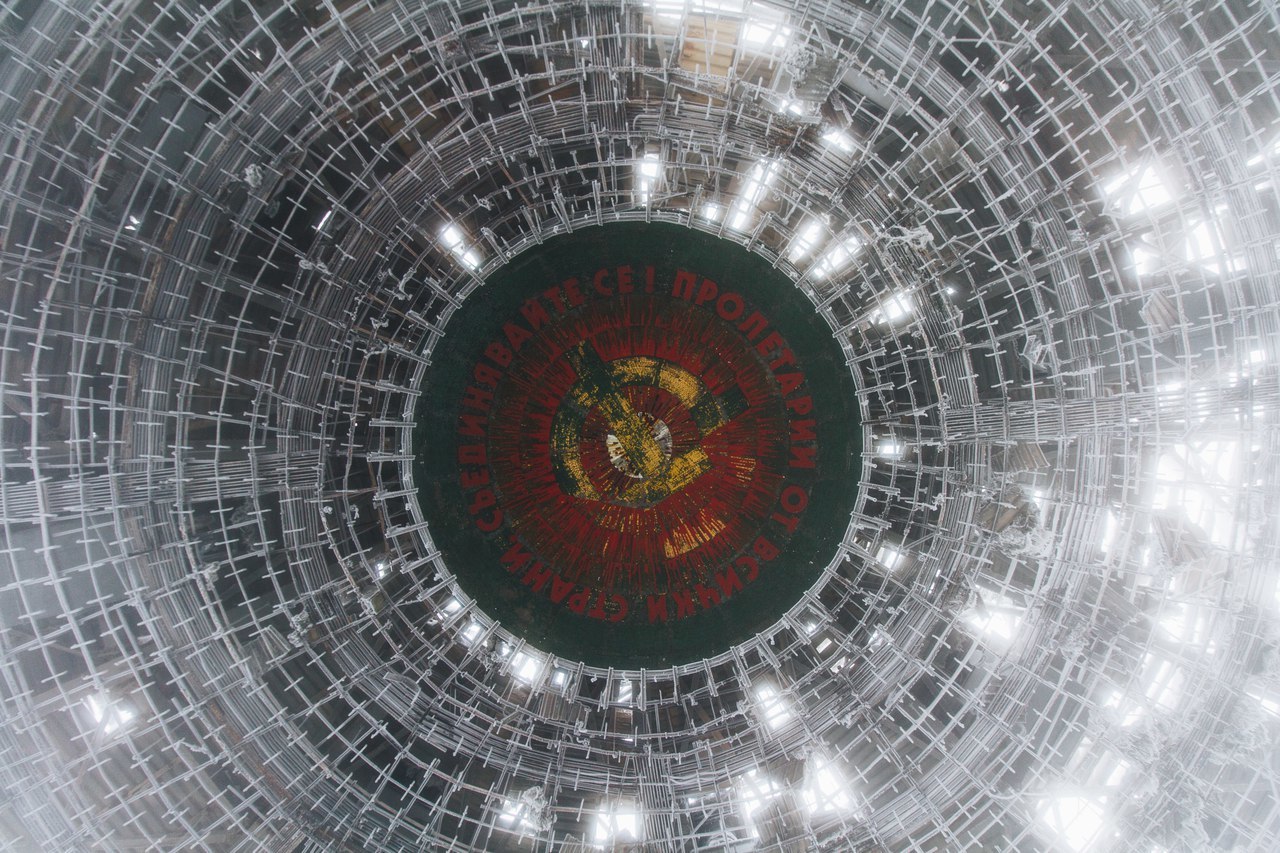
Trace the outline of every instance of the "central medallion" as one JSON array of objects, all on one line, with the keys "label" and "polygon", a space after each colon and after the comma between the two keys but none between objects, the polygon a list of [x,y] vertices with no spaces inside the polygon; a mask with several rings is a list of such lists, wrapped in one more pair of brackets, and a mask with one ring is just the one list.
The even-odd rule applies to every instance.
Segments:
[{"label": "central medallion", "polygon": [[[714,586],[718,570],[726,588],[740,587],[744,576],[758,574],[758,565],[741,558],[777,507],[785,482],[801,490],[816,456],[797,450],[799,471],[788,471],[791,434],[784,390],[766,359],[736,327],[746,309],[742,298],[732,293],[721,315],[671,292],[598,295],[560,314],[524,306],[529,317],[504,323],[514,342],[492,352],[508,363],[495,381],[487,429],[488,470],[514,538],[562,580],[591,589],[622,619],[634,609],[663,608],[652,597],[717,589],[690,600],[703,610],[721,603],[726,591]],[[802,374],[796,372],[784,381],[799,395],[803,390]],[[795,435],[813,443],[802,418]],[[780,337],[771,359],[778,360],[787,343]],[[790,495],[787,505],[794,510],[807,501]],[[597,279],[604,292],[609,275]]]},{"label": "central medallion", "polygon": [[614,226],[565,237],[539,248],[535,263],[511,264],[460,310],[466,321],[431,373],[429,401],[419,410],[420,474],[431,487],[423,498],[432,532],[460,584],[491,615],[528,642],[566,656],[613,665],[649,665],[707,654],[776,620],[832,559],[847,523],[854,483],[844,478],[856,465],[854,408],[838,350],[810,306],[764,262],[732,244],[684,232],[701,251],[682,256],[656,227]]}]

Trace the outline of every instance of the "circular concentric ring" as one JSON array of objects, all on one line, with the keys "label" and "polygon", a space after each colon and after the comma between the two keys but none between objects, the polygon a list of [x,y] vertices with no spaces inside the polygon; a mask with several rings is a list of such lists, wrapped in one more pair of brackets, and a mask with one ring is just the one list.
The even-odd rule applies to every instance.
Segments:
[{"label": "circular concentric ring", "polygon": [[[410,850],[745,849],[1177,851],[1280,849],[1280,786],[1271,745],[1280,730],[1275,500],[1279,489],[1280,22],[1273,2],[723,0],[377,2],[373,0],[16,0],[0,13],[0,835],[14,849]],[[833,352],[796,355],[822,418],[838,419],[816,388],[847,383],[854,419],[815,428],[816,481],[791,539],[730,602],[680,619],[669,595],[666,635],[622,637],[624,627],[531,594],[478,527],[457,464],[460,400],[518,304],[497,305],[508,269],[545,288],[653,264],[705,241],[732,241],[757,260],[729,275],[690,257],[683,306],[719,316],[723,291],[742,294],[744,316],[726,331],[761,344],[746,321],[758,310],[791,346],[811,337]],[[573,405],[572,335],[557,353],[566,383],[541,417],[564,413],[567,440],[539,464],[583,467],[572,500],[652,516],[693,488],[671,469],[739,425],[690,415],[700,397],[724,396],[706,366],[686,361],[671,375],[594,335],[596,404]],[[537,266],[566,234],[585,239],[625,221],[665,239]],[[525,473],[486,466],[497,507]],[[570,538],[547,523],[525,550],[554,551]],[[507,445],[522,450],[538,433],[514,427]]]},{"label": "circular concentric ring", "polygon": [[458,312],[459,340],[432,368],[418,433],[427,518],[461,587],[505,627],[539,648],[592,664],[634,667],[677,664],[714,654],[775,622],[839,553],[855,499],[857,431],[850,376],[840,363],[842,352],[797,289],[756,257],[731,243],[664,226],[619,224],[560,237],[527,253],[493,276]]}]

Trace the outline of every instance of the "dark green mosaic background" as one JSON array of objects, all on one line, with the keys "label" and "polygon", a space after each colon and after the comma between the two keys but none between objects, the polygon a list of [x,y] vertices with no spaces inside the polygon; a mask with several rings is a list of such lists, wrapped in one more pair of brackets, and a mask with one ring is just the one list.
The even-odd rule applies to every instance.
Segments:
[{"label": "dark green mosaic background", "polygon": [[[579,230],[528,250],[492,275],[449,322],[445,338],[435,350],[415,420],[415,482],[432,537],[464,590],[487,614],[538,649],[594,665],[634,668],[674,665],[713,655],[771,626],[815,582],[841,542],[853,507],[860,471],[861,436],[854,387],[841,350],[824,320],[787,278],[764,259],[731,242],[676,225],[621,223]],[[501,337],[501,327],[527,298],[574,275],[587,281],[595,269],[629,264],[637,269],[637,281],[642,283],[644,266],[655,266],[659,291],[669,288],[676,269],[686,269],[718,281],[721,290],[741,293],[783,334],[800,362],[812,397],[818,433],[818,470],[801,523],[780,557],[762,565],[759,579],[724,604],[680,621],[605,623],[577,615],[525,590],[499,563],[509,538],[505,527],[487,538],[472,523],[458,478],[457,427],[461,398],[486,344]]]}]

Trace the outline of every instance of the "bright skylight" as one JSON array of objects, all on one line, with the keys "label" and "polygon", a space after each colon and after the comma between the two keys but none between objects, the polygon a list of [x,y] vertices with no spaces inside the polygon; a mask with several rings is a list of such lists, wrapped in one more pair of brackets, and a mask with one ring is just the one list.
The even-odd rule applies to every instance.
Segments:
[{"label": "bright skylight", "polygon": [[1109,695],[1102,705],[1103,708],[1113,712],[1114,717],[1123,729],[1134,725],[1140,721],[1146,716],[1146,709],[1138,702],[1130,698],[1123,691],[1117,690]]},{"label": "bright skylight", "polygon": [[759,711],[766,724],[772,729],[777,729],[783,726],[793,715],[785,699],[773,685],[760,685],[755,692],[756,698],[759,704]]},{"label": "bright skylight", "polygon": [[1262,686],[1258,686],[1246,691],[1246,695],[1258,703],[1263,712],[1269,716],[1276,718],[1280,718],[1280,694],[1268,693],[1266,687]]},{"label": "bright skylight", "polygon": [[810,757],[805,767],[805,782],[801,794],[801,802],[810,815],[817,815],[825,813],[848,813],[854,808],[855,800],[848,779],[832,761],[815,755]]},{"label": "bright skylight", "polygon": [[1213,653],[1216,645],[1212,638],[1215,610],[1207,606],[1184,602],[1167,604],[1160,611],[1159,626],[1169,639],[1203,649],[1206,653]]},{"label": "bright skylight", "polygon": [[449,224],[444,226],[441,232],[441,237],[446,247],[452,250],[457,248],[463,244],[464,238],[460,229],[455,224]]},{"label": "bright skylight", "polygon": [[650,0],[654,16],[664,19],[673,19],[677,20],[683,17],[690,0]]},{"label": "bright skylight", "polygon": [[742,34],[742,41],[748,46],[775,51],[779,51],[787,47],[793,34],[792,28],[788,26],[786,14],[780,10],[762,3],[752,2],[748,10]]},{"label": "bright skylight", "polygon": [[1168,659],[1146,654],[1141,677],[1146,685],[1145,695],[1153,704],[1167,711],[1175,710],[1180,699],[1185,681],[1185,674],[1181,666]]},{"label": "bright skylight", "polygon": [[544,662],[536,656],[523,652],[519,652],[514,657],[511,663],[510,670],[513,676],[518,680],[530,684],[534,683],[541,672]]},{"label": "bright skylight", "polygon": [[1228,212],[1225,207],[1219,206],[1210,218],[1198,218],[1188,221],[1180,235],[1176,230],[1159,241],[1150,235],[1136,240],[1130,244],[1128,251],[1136,274],[1145,277],[1173,266],[1191,265],[1214,275],[1221,275],[1243,271],[1248,267],[1243,252],[1231,244],[1223,225]]},{"label": "bright skylight", "polygon": [[1152,509],[1172,511],[1175,515],[1185,515],[1192,525],[1202,530],[1209,543],[1231,547],[1240,534],[1241,526],[1235,507],[1235,499],[1244,481],[1240,441],[1220,439],[1174,444],[1159,457],[1152,505]]},{"label": "bright skylight", "polygon": [[722,18],[741,20],[739,44],[745,49],[755,52],[777,53],[788,47],[794,32],[784,11],[767,3],[744,0],[648,0],[655,24],[668,28],[677,27],[686,16],[699,22],[709,18]]},{"label": "bright skylight", "polygon": [[876,556],[876,561],[882,565],[887,571],[892,571],[900,564],[905,554],[900,550],[890,545],[884,544],[878,550]]},{"label": "bright skylight", "polygon": [[821,137],[822,141],[829,146],[843,153],[853,153],[856,149],[856,144],[853,137],[847,132],[837,129],[832,128],[824,132]]},{"label": "bright skylight", "polygon": [[524,835],[533,833],[536,829],[536,824],[532,818],[528,804],[516,799],[508,798],[503,801],[498,818],[499,825],[515,830]]},{"label": "bright skylight", "polygon": [[821,280],[829,277],[841,271],[847,267],[861,250],[863,244],[860,238],[856,236],[850,236],[834,243],[818,261],[813,268],[810,273],[813,278]]},{"label": "bright skylight", "polygon": [[1024,609],[1016,605],[1012,599],[1005,595],[983,587],[979,590],[981,605],[975,604],[962,614],[963,621],[989,640],[1001,645],[1007,645],[1014,639],[1020,625]]},{"label": "bright skylight", "polygon": [[1094,800],[1076,796],[1063,796],[1045,800],[1038,810],[1038,817],[1053,839],[1069,850],[1081,853],[1091,847],[1106,825],[1105,813],[1101,804]]},{"label": "bright skylight", "polygon": [[913,303],[909,294],[901,291],[897,291],[886,296],[882,301],[879,308],[873,313],[872,317],[875,322],[893,323],[909,315],[913,309]]},{"label": "bright skylight", "polygon": [[784,99],[778,103],[780,111],[793,115],[799,116],[804,115],[809,112],[809,108],[804,101],[793,99]]},{"label": "bright skylight", "polygon": [[1280,154],[1280,138],[1276,138],[1269,146],[1265,146],[1260,153],[1252,157],[1248,160],[1246,165],[1250,167],[1255,167],[1261,165],[1268,160]]},{"label": "bright skylight", "polygon": [[662,166],[660,156],[656,153],[648,153],[636,163],[635,189],[637,202],[642,205],[647,205],[651,202],[652,196],[661,175]]},{"label": "bright skylight", "polygon": [[1140,276],[1148,276],[1160,268],[1160,254],[1149,246],[1143,243],[1132,246],[1129,250],[1135,273]]},{"label": "bright skylight", "polygon": [[1114,546],[1119,529],[1119,521],[1114,511],[1109,508],[1104,511],[1104,518],[1103,529],[1099,543],[1100,550],[1104,553],[1110,553],[1113,546]]},{"label": "bright skylight", "polygon": [[650,179],[656,179],[659,175],[661,167],[661,161],[659,155],[655,153],[649,153],[643,157],[638,166],[639,172],[642,177]]},{"label": "bright skylight", "polygon": [[446,247],[462,265],[470,269],[476,269],[480,266],[481,260],[479,254],[469,245],[463,232],[456,224],[448,223],[441,227],[441,240]]},{"label": "bright skylight", "polygon": [[901,459],[905,453],[906,445],[902,442],[893,438],[887,438],[879,441],[876,448],[876,454],[883,459],[894,460]]},{"label": "bright skylight", "polygon": [[793,262],[797,261],[809,253],[821,240],[823,232],[823,223],[817,219],[810,219],[799,228],[788,251],[788,258]]},{"label": "bright skylight", "polygon": [[604,846],[621,841],[639,841],[641,837],[641,820],[638,808],[632,803],[618,802],[605,807],[596,815],[592,833],[592,843],[596,846]]},{"label": "bright skylight", "polygon": [[756,770],[751,770],[737,780],[734,787],[742,820],[749,828],[752,838],[759,838],[759,833],[755,825],[755,816],[758,811],[782,792],[781,785]]},{"label": "bright skylight", "polygon": [[754,213],[766,196],[767,191],[781,170],[780,162],[772,160],[764,160],[755,164],[747,174],[737,200],[733,203],[728,224],[736,230],[745,230],[751,223]]},{"label": "bright skylight", "polygon": [[127,726],[136,717],[136,713],[125,701],[112,697],[107,694],[98,694],[86,698],[85,703],[95,724],[99,725],[102,731],[107,734],[113,733]]},{"label": "bright skylight", "polygon": [[1103,184],[1103,191],[1111,204],[1123,214],[1131,216],[1150,211],[1166,205],[1174,200],[1174,192],[1155,165],[1149,163],[1130,168]]},{"label": "bright skylight", "polygon": [[[1185,250],[1187,261],[1201,267],[1207,271],[1216,275],[1244,270],[1245,266],[1244,258],[1230,250],[1219,220],[1204,220],[1190,227],[1186,235]],[[1219,209],[1218,214],[1222,215],[1225,211]]]},{"label": "bright skylight", "polygon": [[670,18],[680,18],[687,12],[697,15],[703,15],[719,13],[730,14],[739,13],[743,11],[745,0],[650,0],[655,15]]}]

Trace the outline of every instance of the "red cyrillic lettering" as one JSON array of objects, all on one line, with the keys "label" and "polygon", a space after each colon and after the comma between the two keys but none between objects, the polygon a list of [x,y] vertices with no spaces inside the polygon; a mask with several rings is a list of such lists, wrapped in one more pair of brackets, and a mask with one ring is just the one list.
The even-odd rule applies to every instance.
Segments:
[{"label": "red cyrillic lettering", "polygon": [[611,598],[615,609],[609,621],[616,622],[626,619],[629,609],[629,602],[624,596],[616,594]]},{"label": "red cyrillic lettering", "polygon": [[601,268],[593,275],[593,286],[597,293],[605,296],[609,296],[613,295],[613,290],[603,285],[608,273],[607,269]]},{"label": "red cyrillic lettering", "polygon": [[550,595],[552,602],[558,604],[564,601],[567,596],[574,589],[575,584],[565,580],[557,574],[552,577],[552,583]]},{"label": "red cyrillic lettering", "polygon": [[777,557],[779,553],[778,548],[770,543],[765,537],[759,536],[753,545],[753,553],[763,561],[769,561]]},{"label": "red cyrillic lettering", "polygon": [[483,465],[487,464],[487,454],[485,445],[481,444],[471,444],[469,445],[459,445],[458,450],[457,457],[460,464],[468,465]]},{"label": "red cyrillic lettering", "polygon": [[788,535],[793,534],[799,522],[799,518],[794,516],[788,516],[781,513],[773,513],[771,517],[785,528]]},{"label": "red cyrillic lettering", "polygon": [[461,435],[471,437],[484,437],[487,430],[487,416],[470,414],[463,412],[460,416],[460,424],[457,432]]},{"label": "red cyrillic lettering", "polygon": [[816,467],[816,448],[809,446],[792,446],[789,467],[796,468],[807,468],[811,469]]},{"label": "red cyrillic lettering", "polygon": [[702,609],[708,609],[719,604],[721,600],[720,591],[713,587],[707,587],[701,583],[695,584],[695,591]]},{"label": "red cyrillic lettering", "polygon": [[804,420],[790,421],[790,440],[793,444],[798,443],[814,441],[818,438],[815,430],[816,422],[813,418]]},{"label": "red cyrillic lettering", "polygon": [[525,549],[519,541],[513,541],[509,549],[501,556],[500,561],[509,573],[515,573],[528,565],[534,556]]},{"label": "red cyrillic lettering", "polygon": [[544,306],[534,298],[530,298],[520,309],[521,313],[525,319],[535,332],[543,325],[551,320]]},{"label": "red cyrillic lettering", "polygon": [[550,568],[541,563],[534,563],[525,573],[521,580],[522,584],[533,588],[535,592],[541,592],[548,582],[553,576]]},{"label": "red cyrillic lettering", "polygon": [[671,593],[671,598],[676,602],[676,618],[679,619],[694,615],[695,611],[691,592],[687,590],[678,590]]},{"label": "red cyrillic lettering", "polygon": [[491,488],[484,488],[473,493],[471,501],[468,508],[471,515],[476,515],[482,510],[492,507],[496,504],[496,496]]},{"label": "red cyrillic lettering", "polygon": [[484,363],[477,363],[473,370],[473,375],[476,381],[481,384],[495,387],[501,378],[503,372]]},{"label": "red cyrillic lettering", "polygon": [[529,340],[532,336],[531,332],[511,322],[506,322],[503,327],[503,331],[513,350],[518,351],[525,341]]},{"label": "red cyrillic lettering", "polygon": [[485,354],[488,358],[502,367],[507,367],[510,363],[513,357],[511,349],[496,341],[489,344],[485,350]]},{"label": "red cyrillic lettering", "polygon": [[783,396],[788,396],[795,392],[801,385],[804,379],[803,374],[796,372],[777,374],[776,378],[782,388]]},{"label": "red cyrillic lettering", "polygon": [[484,467],[472,470],[465,470],[461,472],[460,478],[462,486],[468,490],[480,487],[488,484],[490,479],[488,469]]},{"label": "red cyrillic lettering", "polygon": [[723,594],[725,599],[729,599],[736,592],[744,590],[743,584],[735,569],[731,566],[722,571],[715,573],[715,579]]},{"label": "red cyrillic lettering", "polygon": [[786,487],[781,494],[780,502],[783,509],[787,512],[798,515],[806,508],[809,497],[804,488],[794,484]]},{"label": "red cyrillic lettering", "polygon": [[783,349],[779,354],[777,358],[770,363],[770,369],[776,371],[780,366],[787,365],[796,365],[794,353],[788,349]]},{"label": "red cyrillic lettering", "polygon": [[560,313],[564,313],[567,307],[560,289],[558,286],[553,286],[544,291],[543,295],[551,301],[555,309]]},{"label": "red cyrillic lettering", "polygon": [[753,311],[753,313],[737,327],[751,341],[753,341],[768,328],[768,320],[758,311]]},{"label": "red cyrillic lettering", "polygon": [[812,412],[812,400],[810,395],[786,400],[786,407],[790,410],[797,414],[804,415],[808,414]]},{"label": "red cyrillic lettering", "polygon": [[737,320],[742,314],[745,309],[745,303],[739,294],[732,292],[723,292],[716,303],[716,311],[723,320],[730,322]]},{"label": "red cyrillic lettering", "polygon": [[716,297],[719,291],[717,283],[710,279],[704,277],[699,288],[695,299],[695,303],[700,306],[710,301]]},{"label": "red cyrillic lettering", "polygon": [[667,598],[665,594],[659,595],[654,595],[650,594],[647,598],[648,621],[652,623],[656,621],[665,621],[668,619]]},{"label": "red cyrillic lettering", "polygon": [[673,289],[673,295],[677,298],[681,298],[689,300],[693,298],[694,290],[697,280],[696,274],[683,270],[679,270],[676,274]]},{"label": "red cyrillic lettering", "polygon": [[629,266],[622,266],[617,269],[617,289],[619,294],[629,294],[633,292],[633,287],[632,268]]},{"label": "red cyrillic lettering", "polygon": [[568,302],[570,306],[574,307],[582,305],[585,300],[579,287],[579,281],[576,277],[565,280],[562,284]]},{"label": "red cyrillic lettering", "polygon": [[465,390],[462,405],[468,407],[482,411],[488,411],[493,398],[492,392],[471,386]]},{"label": "red cyrillic lettering", "polygon": [[477,528],[486,533],[490,533],[496,531],[502,526],[504,517],[501,509],[495,508],[489,516],[481,517],[476,517],[475,522]]},{"label": "red cyrillic lettering", "polygon": [[571,596],[566,605],[575,613],[582,614],[585,610],[590,601],[591,594],[591,590],[585,588]]},{"label": "red cyrillic lettering", "polygon": [[786,347],[786,341],[776,330],[771,332],[768,336],[756,346],[756,351],[762,355],[766,355],[777,349],[782,349]]},{"label": "red cyrillic lettering", "polygon": [[736,559],[734,565],[738,567],[742,567],[747,570],[746,583],[750,583],[757,579],[759,575],[759,564],[753,557],[746,555],[742,555]]}]

